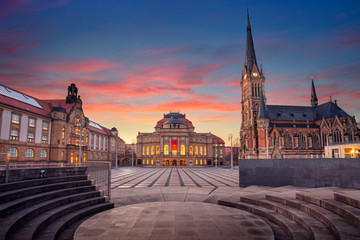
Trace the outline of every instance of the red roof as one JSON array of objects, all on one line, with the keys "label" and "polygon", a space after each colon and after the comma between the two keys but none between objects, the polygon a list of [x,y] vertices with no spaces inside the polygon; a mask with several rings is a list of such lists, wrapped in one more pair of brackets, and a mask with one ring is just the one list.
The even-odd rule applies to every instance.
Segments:
[{"label": "red roof", "polygon": [[215,144],[225,144],[224,140],[223,140],[219,137],[213,134],[211,134],[212,136],[212,143]]},{"label": "red roof", "polygon": [[51,110],[53,106],[54,107],[60,106],[66,109],[66,113],[69,114],[74,104],[75,103],[71,104],[66,104],[66,99],[56,99],[52,100],[40,100],[47,103],[51,106]]}]

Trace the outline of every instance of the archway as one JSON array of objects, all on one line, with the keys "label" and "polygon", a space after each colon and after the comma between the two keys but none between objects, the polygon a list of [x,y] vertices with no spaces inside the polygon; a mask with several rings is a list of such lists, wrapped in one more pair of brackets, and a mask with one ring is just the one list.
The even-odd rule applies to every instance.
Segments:
[{"label": "archway", "polygon": [[176,159],[173,159],[171,162],[171,166],[177,166],[178,164]]},{"label": "archway", "polygon": [[186,160],[185,159],[181,159],[180,162],[180,166],[186,166]]},{"label": "archway", "polygon": [[163,166],[169,166],[169,160],[168,159],[164,159],[163,162]]}]

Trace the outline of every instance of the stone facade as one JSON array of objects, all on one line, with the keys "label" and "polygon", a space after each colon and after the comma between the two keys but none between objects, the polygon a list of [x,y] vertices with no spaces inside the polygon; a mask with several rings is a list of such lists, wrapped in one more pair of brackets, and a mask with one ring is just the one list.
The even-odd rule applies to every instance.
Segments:
[{"label": "stone facade", "polygon": [[164,114],[164,118],[158,122],[153,133],[139,133],[137,137],[136,154],[138,157],[136,164],[171,166],[195,166],[221,164],[224,162],[225,150],[224,141],[211,133],[196,133],[191,121],[186,118],[185,114],[176,113]]},{"label": "stone facade", "polygon": [[[10,161],[14,162],[27,164],[60,162],[61,163],[79,163],[80,137],[81,139],[81,162],[92,161],[111,161],[115,164],[116,154],[116,147],[121,148],[120,142],[124,142],[118,136],[118,132],[116,128],[110,130],[88,119],[84,114],[82,107],[82,101],[77,94],[77,89],[74,83],[68,89],[68,95],[66,98],[57,100],[39,100],[5,86],[0,86],[2,90],[9,92],[8,96],[0,93],[0,153],[10,152],[11,156]],[[24,99],[16,98],[19,94],[26,96]],[[5,162],[5,155],[1,155],[1,162]]]}]

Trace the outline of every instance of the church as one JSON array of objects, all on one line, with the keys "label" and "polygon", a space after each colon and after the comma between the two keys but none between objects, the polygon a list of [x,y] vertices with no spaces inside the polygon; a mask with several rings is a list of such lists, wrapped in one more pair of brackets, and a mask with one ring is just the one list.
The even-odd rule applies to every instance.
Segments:
[{"label": "church", "polygon": [[247,11],[247,29],[246,52],[244,69],[241,81],[242,101],[241,100],[242,112],[242,122],[240,132],[241,150],[241,154],[240,158],[250,159],[267,158],[320,158],[325,156],[324,147],[329,145],[346,143],[359,141],[360,131],[356,123],[355,117],[348,114],[339,107],[336,101],[331,101],[325,103],[319,104],[314,83],[312,79],[311,92],[309,95],[309,106],[273,105],[266,104],[265,79],[261,66],[259,69],[256,57],[249,16]]}]

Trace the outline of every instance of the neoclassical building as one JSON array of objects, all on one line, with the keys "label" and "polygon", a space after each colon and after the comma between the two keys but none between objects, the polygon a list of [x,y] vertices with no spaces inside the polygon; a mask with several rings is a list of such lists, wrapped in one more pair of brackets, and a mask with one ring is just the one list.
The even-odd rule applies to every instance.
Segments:
[{"label": "neoclassical building", "polygon": [[224,141],[220,138],[210,133],[196,133],[192,122],[186,119],[186,115],[174,112],[167,113],[169,114],[164,114],[163,119],[157,122],[154,133],[139,133],[137,137],[136,154],[138,158],[137,164],[169,166],[193,166],[221,164],[223,163],[225,154],[225,148]]},{"label": "neoclassical building", "polygon": [[268,105],[266,101],[265,86],[264,88],[265,78],[261,67],[258,67],[252,35],[249,14],[247,14],[247,30],[246,53],[244,69],[241,82],[242,98],[242,121],[240,133],[241,147],[241,158],[292,158],[325,157],[324,147],[335,143],[338,144],[359,141],[360,131],[356,123],[355,117],[351,116],[339,107],[336,101],[331,100],[325,103],[319,104],[314,83],[312,80],[311,95],[309,93],[309,98],[311,105],[307,106],[275,105]]},{"label": "neoclassical building", "polygon": [[[108,129],[95,122],[90,120],[85,115],[82,106],[82,101],[77,94],[78,90],[75,84],[71,84],[68,89],[66,98],[54,100],[40,100],[6,86],[0,84],[0,153],[10,152],[10,162],[22,163],[30,165],[35,164],[59,162],[62,163],[77,163],[80,161],[79,156],[81,143],[81,161],[85,162],[89,160],[106,161],[115,161],[116,147],[121,148],[121,140],[118,136],[118,132],[116,128]],[[4,155],[2,155],[1,162],[5,161]]]}]

